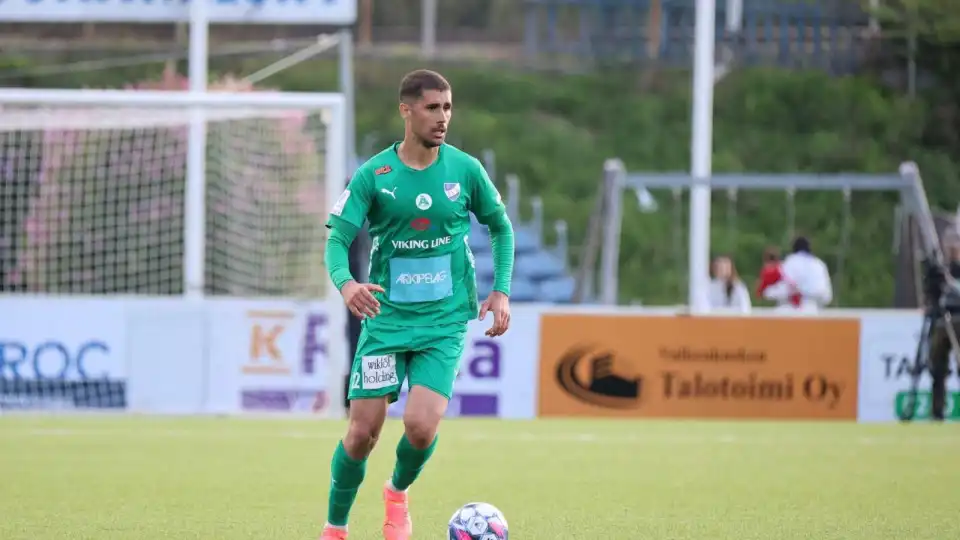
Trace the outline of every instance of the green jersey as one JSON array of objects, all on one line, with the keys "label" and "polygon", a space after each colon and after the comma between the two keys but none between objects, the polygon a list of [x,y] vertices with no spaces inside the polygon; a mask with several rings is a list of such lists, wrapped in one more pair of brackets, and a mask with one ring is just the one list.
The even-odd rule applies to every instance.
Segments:
[{"label": "green jersey", "polygon": [[331,210],[327,225],[332,227],[342,221],[358,229],[368,220],[372,244],[370,256],[369,282],[383,287],[385,294],[375,293],[381,307],[381,313],[367,324],[400,326],[431,326],[440,323],[468,321],[478,316],[478,304],[474,260],[468,244],[472,211],[480,223],[487,225],[501,219],[505,211],[500,195],[477,159],[450,145],[442,144],[434,164],[423,170],[412,169],[403,163],[397,154],[398,142],[362,164]]}]

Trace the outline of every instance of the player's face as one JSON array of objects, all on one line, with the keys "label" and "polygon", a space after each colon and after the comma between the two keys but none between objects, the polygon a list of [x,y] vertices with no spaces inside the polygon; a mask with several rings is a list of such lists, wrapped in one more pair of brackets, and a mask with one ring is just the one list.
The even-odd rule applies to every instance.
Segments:
[{"label": "player's face", "polygon": [[426,90],[418,101],[411,104],[401,104],[401,112],[414,135],[421,141],[424,146],[429,148],[438,146],[444,142],[452,113],[452,96],[450,90],[439,91],[435,90]]}]

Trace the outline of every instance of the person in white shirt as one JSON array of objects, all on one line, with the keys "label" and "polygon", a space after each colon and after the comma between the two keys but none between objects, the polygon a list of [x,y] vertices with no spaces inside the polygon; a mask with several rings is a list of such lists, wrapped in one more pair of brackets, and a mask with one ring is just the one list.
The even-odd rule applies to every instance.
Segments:
[{"label": "person in white shirt", "polygon": [[[777,310],[787,312],[815,313],[831,303],[833,298],[832,282],[826,264],[812,253],[809,240],[799,236],[793,243],[793,252],[782,261],[781,268],[781,278],[779,282],[766,288],[763,294],[764,298],[778,302]],[[799,295],[799,302],[791,302],[791,296]]]},{"label": "person in white shirt", "polygon": [[725,256],[720,256],[715,259],[712,266],[713,275],[708,289],[710,308],[715,311],[730,311],[742,313],[750,313],[752,305],[748,289],[738,275],[735,267],[731,259]]}]

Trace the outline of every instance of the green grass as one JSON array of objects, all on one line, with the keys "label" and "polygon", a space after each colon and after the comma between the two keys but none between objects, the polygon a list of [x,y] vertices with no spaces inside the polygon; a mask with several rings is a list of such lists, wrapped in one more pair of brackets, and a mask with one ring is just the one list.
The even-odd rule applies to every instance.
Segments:
[{"label": "green grass", "polygon": [[[956,425],[876,425],[792,423],[549,421],[524,422],[455,420],[445,422],[438,451],[411,493],[416,539],[444,539],[446,521],[459,505],[472,501],[491,502],[505,513],[515,540],[589,539],[724,540],[943,540],[960,538],[960,431]],[[0,538],[7,540],[99,540],[224,539],[287,540],[316,538],[324,514],[331,452],[345,425],[340,422],[296,420],[122,417],[59,417],[15,416],[0,418]],[[399,422],[391,421],[374,456],[352,517],[351,540],[380,539],[380,488],[392,468],[394,444],[400,432]]]}]

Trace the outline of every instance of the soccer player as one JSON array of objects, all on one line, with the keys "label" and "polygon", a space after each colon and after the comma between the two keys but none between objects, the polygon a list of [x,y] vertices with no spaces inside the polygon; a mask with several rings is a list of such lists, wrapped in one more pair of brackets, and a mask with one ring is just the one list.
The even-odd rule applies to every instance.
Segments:
[{"label": "soccer player", "polygon": [[[508,330],[510,320],[509,297],[514,255],[513,229],[497,190],[477,159],[444,142],[453,109],[451,87],[439,73],[420,69],[405,76],[400,85],[399,110],[405,125],[404,138],[362,164],[332,209],[326,226],[332,230],[325,252],[329,273],[350,311],[363,322],[349,381],[349,425],[332,458],[327,522],[320,540],[345,540],[348,516],[365,474],[366,461],[380,435],[389,403],[397,401],[402,382],[407,379],[409,391],[403,416],[404,434],[396,448],[396,465],[384,488],[385,516],[383,531],[385,540],[408,540],[412,533],[407,491],[436,449],[438,425],[447,408],[464,348],[468,321],[492,312],[494,320],[486,335],[496,337]],[[495,269],[493,292],[478,308],[474,261],[468,242],[471,212],[489,229]],[[348,248],[366,219],[372,239],[369,283],[356,283],[348,269]]]}]

